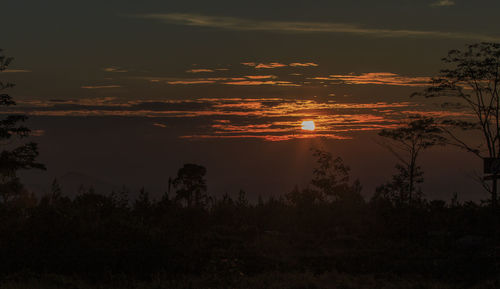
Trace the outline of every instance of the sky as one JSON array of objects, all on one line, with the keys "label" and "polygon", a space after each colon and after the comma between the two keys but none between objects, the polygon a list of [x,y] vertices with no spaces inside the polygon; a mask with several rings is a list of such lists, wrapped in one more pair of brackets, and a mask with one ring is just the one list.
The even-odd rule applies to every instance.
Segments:
[{"label": "sky", "polygon": [[[496,12],[500,6],[498,1],[430,0],[426,1],[89,1],[4,1],[2,5],[0,49],[16,59],[0,77],[17,84],[9,92],[19,104],[12,111],[29,114],[35,140],[40,146],[40,158],[48,167],[47,172],[26,172],[22,177],[34,190],[45,191],[53,178],[68,179],[68,187],[82,181],[136,189],[141,186],[158,193],[165,190],[169,179],[185,163],[192,162],[207,166],[209,191],[213,194],[236,193],[242,188],[252,196],[285,194],[295,185],[306,186],[314,166],[310,148],[325,149],[343,158],[364,186],[363,193],[368,198],[377,186],[391,179],[396,159],[380,145],[377,133],[380,129],[398,127],[401,120],[415,114],[439,117],[469,117],[468,112],[443,109],[439,99],[410,98],[411,93],[424,89],[426,82],[444,66],[440,60],[449,50],[462,48],[467,44],[484,41],[500,42]],[[456,191],[461,198],[477,200],[488,196],[472,178],[481,168],[481,162],[469,154],[449,148],[436,148],[425,153],[420,161],[425,173],[424,193],[430,198],[449,198]],[[314,120],[317,129],[312,132],[300,129],[303,120]]]}]

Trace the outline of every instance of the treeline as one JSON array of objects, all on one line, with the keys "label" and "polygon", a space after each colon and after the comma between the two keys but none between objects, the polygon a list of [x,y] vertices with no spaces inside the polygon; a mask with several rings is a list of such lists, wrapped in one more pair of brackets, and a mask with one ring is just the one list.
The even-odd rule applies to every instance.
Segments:
[{"label": "treeline", "polygon": [[310,186],[302,189],[298,188],[280,197],[259,198],[258,202],[251,204],[242,190],[237,196],[225,195],[216,199],[208,195],[205,178],[206,169],[200,165],[188,164],[181,168],[173,181],[171,197],[167,192],[161,199],[151,199],[146,191],[142,189],[137,199],[129,200],[127,191],[113,192],[107,195],[97,194],[90,189],[71,199],[61,194],[61,189],[55,181],[51,193],[39,199],[25,191],[0,203],[0,278],[11,278],[17,274],[41,276],[48,274],[71,276],[97,281],[113,276],[126,276],[135,280],[145,280],[158,273],[174,280],[188,276],[204,276],[209,287],[218,288],[236,287],[245,277],[274,272],[323,274],[332,271],[350,274],[365,274],[406,276],[421,276],[429,279],[471,283],[496,278],[500,272],[499,215],[486,204],[460,203],[456,199],[449,202],[414,197],[411,202],[398,200],[397,195],[377,194],[367,202],[360,195],[360,183],[349,178],[349,169],[340,158],[334,158],[327,152],[315,151],[318,162]]}]

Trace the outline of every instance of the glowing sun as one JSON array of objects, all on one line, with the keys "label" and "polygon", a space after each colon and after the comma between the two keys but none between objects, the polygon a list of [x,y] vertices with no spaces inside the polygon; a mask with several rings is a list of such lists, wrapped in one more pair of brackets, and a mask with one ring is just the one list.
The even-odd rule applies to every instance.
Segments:
[{"label": "glowing sun", "polygon": [[303,121],[302,124],[302,130],[313,131],[315,130],[315,125],[314,121]]}]

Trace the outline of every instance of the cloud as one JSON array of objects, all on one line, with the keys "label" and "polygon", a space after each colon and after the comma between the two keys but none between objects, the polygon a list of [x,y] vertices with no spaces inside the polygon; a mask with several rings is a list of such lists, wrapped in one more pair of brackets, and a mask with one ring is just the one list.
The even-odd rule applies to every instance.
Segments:
[{"label": "cloud", "polygon": [[120,73],[124,73],[129,71],[127,70],[116,66],[112,66],[110,67],[106,67],[102,69],[103,71],[107,72]]},{"label": "cloud", "polygon": [[271,134],[231,134],[209,135],[191,135],[181,136],[181,138],[188,139],[212,139],[216,138],[225,139],[260,139],[268,141],[276,142],[281,141],[287,141],[295,139],[321,138],[335,139],[342,140],[353,139],[350,137],[343,136],[331,134],[305,133],[294,133],[292,134],[279,134],[275,135]]},{"label": "cloud", "polygon": [[81,86],[82,89],[104,89],[117,88],[121,88],[121,86],[119,85],[100,85],[96,86]]},{"label": "cloud", "polygon": [[285,67],[288,65],[276,62],[271,62],[273,63],[261,63],[255,66],[256,69],[271,69],[283,67]]},{"label": "cloud", "polygon": [[313,77],[308,79],[315,80],[326,80],[324,81],[329,80],[336,80],[330,77]]},{"label": "cloud", "polygon": [[32,72],[31,70],[19,69],[7,69],[0,72],[3,73],[25,73]]},{"label": "cloud", "polygon": [[252,80],[267,79],[275,79],[278,77],[274,75],[247,75],[249,76],[245,76],[245,78],[252,79]]},{"label": "cloud", "polygon": [[191,73],[210,73],[215,71],[212,69],[189,69],[191,70],[187,70],[186,72]]},{"label": "cloud", "polygon": [[338,75],[331,75],[328,77],[314,77],[309,79],[313,80],[330,81],[336,83],[360,85],[381,85],[402,86],[417,87],[421,87],[429,85],[430,77],[416,77],[402,76],[394,73],[384,72],[377,72],[373,73],[354,74]]},{"label": "cloud", "polygon": [[[131,100],[127,101],[117,98],[104,98],[71,99],[19,101],[15,111],[0,109],[1,114],[24,113],[30,115],[54,117],[86,117],[90,116],[111,117],[149,118],[148,125],[169,130],[174,127],[165,125],[172,119],[180,119],[184,123],[189,124],[190,129],[183,132],[179,137],[192,139],[215,138],[255,138],[270,141],[282,141],[306,138],[330,138],[343,139],[352,138],[352,133],[366,131],[375,131],[385,128],[396,128],[409,114],[415,114],[462,119],[469,117],[465,112],[444,110],[437,108],[431,109],[418,103],[406,102],[339,103],[332,101],[323,101],[312,99],[274,98],[204,98],[185,100]],[[313,133],[301,131],[301,122],[305,119],[315,121],[316,129]]]},{"label": "cloud", "polygon": [[307,62],[309,63],[290,63],[289,66],[294,67],[315,67],[319,66],[318,64],[311,62]]},{"label": "cloud", "polygon": [[269,80],[265,81],[255,80],[245,80],[241,81],[237,81],[225,82],[224,84],[228,85],[249,86],[267,85],[284,86],[299,86],[301,85],[297,84],[287,81],[275,81]]},{"label": "cloud", "polygon": [[[268,85],[281,86],[312,86],[317,87],[318,85],[325,86],[344,84],[345,85],[380,85],[395,86],[418,87],[424,87],[429,85],[430,77],[422,76],[409,76],[388,72],[370,72],[368,73],[356,74],[352,73],[344,74],[335,74],[324,76],[315,76],[307,77],[302,74],[294,73],[277,76],[281,74],[255,74],[226,76],[181,78],[167,77],[136,77],[136,79],[141,79],[156,83],[167,83],[171,85],[195,85],[204,84],[225,85],[248,86]],[[276,63],[268,63],[269,66],[277,66]],[[300,63],[303,65],[309,63]],[[260,65],[256,63],[255,66]]]},{"label": "cloud", "polygon": [[162,127],[160,128],[165,128],[168,127],[164,124],[160,123],[153,123],[153,126]]},{"label": "cloud", "polygon": [[184,85],[201,84],[211,84],[217,82],[214,80],[178,80],[176,81],[169,81],[166,83],[173,85]]},{"label": "cloud", "polygon": [[171,85],[189,85],[208,84],[227,85],[250,86],[264,85],[287,86],[300,86],[299,84],[293,83],[289,81],[275,81],[278,77],[274,75],[250,75],[242,77],[218,77],[196,78],[164,78],[166,79],[158,78],[144,78],[151,82],[159,82],[162,80]]},{"label": "cloud", "polygon": [[[230,17],[216,16],[209,16],[197,14],[179,13],[167,13],[165,14],[148,14],[136,15],[136,17],[155,20],[178,25],[201,27],[208,27],[228,30],[245,31],[265,31],[285,33],[339,33],[378,37],[417,37],[438,38],[475,40],[495,42],[500,41],[500,37],[477,33],[452,32],[425,30],[399,29],[386,29],[360,26],[356,24],[325,22],[274,21],[264,21]],[[447,3],[452,2],[449,0],[443,0],[437,3]]]},{"label": "cloud", "polygon": [[451,0],[439,0],[435,2],[430,4],[430,6],[439,7],[443,7],[454,6],[455,4],[455,2]]},{"label": "cloud", "polygon": [[288,65],[281,63],[277,62],[265,63],[245,62],[242,63],[242,65],[256,68],[257,69],[271,69],[283,67],[285,67]]}]

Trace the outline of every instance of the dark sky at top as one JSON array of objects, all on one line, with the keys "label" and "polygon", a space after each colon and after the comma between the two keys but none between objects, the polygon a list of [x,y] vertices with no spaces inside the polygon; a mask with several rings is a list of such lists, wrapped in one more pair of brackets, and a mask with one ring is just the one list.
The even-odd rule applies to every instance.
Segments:
[{"label": "dark sky at top", "polygon": [[[369,196],[377,185],[389,180],[395,160],[377,144],[376,132],[381,128],[392,127],[410,114],[467,117],[465,112],[443,111],[436,100],[408,98],[411,93],[422,88],[425,81],[442,67],[440,60],[449,50],[480,41],[500,41],[497,19],[498,1],[462,1],[458,0],[406,1],[6,1],[2,2],[0,24],[2,31],[0,46],[7,54],[16,58],[9,70],[0,75],[18,85],[10,92],[19,103],[17,110],[29,113],[41,147],[41,158],[50,169],[43,173],[29,173],[25,177],[32,186],[42,188],[54,178],[71,175],[75,178],[99,179],[103,183],[134,188],[143,185],[155,191],[165,190],[167,179],[185,162],[195,162],[208,166],[209,189],[214,193],[234,193],[241,188],[253,195],[285,193],[296,184],[305,186],[314,163],[308,148],[321,147],[343,157],[365,186],[364,194]],[[465,198],[484,198],[472,192],[480,189],[469,176],[480,169],[479,161],[464,153],[442,148],[424,155],[422,162],[427,178],[425,187],[428,196],[448,198],[457,190]],[[300,122],[306,119],[314,120],[318,128],[314,134],[300,131]]]}]

